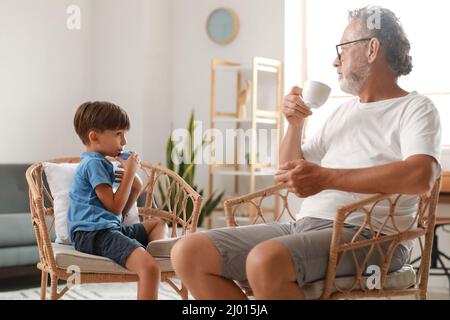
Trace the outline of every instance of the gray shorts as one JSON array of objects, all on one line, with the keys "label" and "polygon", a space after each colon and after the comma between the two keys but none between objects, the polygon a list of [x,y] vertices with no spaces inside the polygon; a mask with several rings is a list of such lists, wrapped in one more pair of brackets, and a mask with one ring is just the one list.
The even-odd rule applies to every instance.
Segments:
[{"label": "gray shorts", "polygon": [[[226,278],[239,281],[243,281],[247,279],[245,266],[247,257],[252,248],[258,244],[268,240],[276,240],[287,248],[293,260],[298,285],[302,288],[304,284],[325,278],[327,269],[333,226],[333,221],[311,217],[307,217],[294,222],[281,224],[277,223],[225,228],[208,230],[203,233],[211,240],[218,250],[221,256],[222,274]],[[351,251],[350,252],[343,255],[336,269],[336,276],[343,276],[354,275],[356,270]],[[395,249],[389,270],[394,271],[400,269],[408,259],[409,254],[406,247],[400,245]],[[343,230],[341,242],[350,242],[353,237],[360,227],[351,225],[345,224]],[[379,252],[375,249],[368,261],[366,267],[370,265],[381,265]],[[364,247],[355,251],[358,261],[363,261],[370,247]],[[372,238],[369,230],[365,229],[356,240],[362,240]],[[380,247],[386,252],[390,242],[386,242]]]}]

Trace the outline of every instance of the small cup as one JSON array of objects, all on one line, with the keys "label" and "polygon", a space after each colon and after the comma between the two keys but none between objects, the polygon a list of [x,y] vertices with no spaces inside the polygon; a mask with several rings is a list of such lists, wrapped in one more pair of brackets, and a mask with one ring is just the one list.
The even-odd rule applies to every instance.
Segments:
[{"label": "small cup", "polygon": [[129,158],[130,154],[130,152],[123,152],[118,155],[121,159],[126,160]]},{"label": "small cup", "polygon": [[304,84],[303,89],[302,96],[306,106],[310,108],[318,108],[325,104],[331,92],[331,88],[327,85],[323,83],[316,81],[311,80],[307,80]]}]

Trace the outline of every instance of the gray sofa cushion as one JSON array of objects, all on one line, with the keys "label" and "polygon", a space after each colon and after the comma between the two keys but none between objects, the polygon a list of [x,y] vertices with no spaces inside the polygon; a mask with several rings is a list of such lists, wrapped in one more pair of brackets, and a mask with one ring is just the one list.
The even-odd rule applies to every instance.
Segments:
[{"label": "gray sofa cushion", "polygon": [[[31,220],[31,213],[15,213],[13,214],[4,214],[0,215],[0,248],[11,247],[25,246],[32,245],[36,245],[36,239],[34,231]],[[51,224],[51,217],[47,217],[47,222],[49,227]],[[51,236],[53,242],[55,238],[55,233],[53,229]]]},{"label": "gray sofa cushion", "polygon": [[11,267],[16,266],[35,265],[39,260],[39,254],[37,246],[21,246],[23,247],[18,247],[0,248],[0,267]]},{"label": "gray sofa cushion", "polygon": [[34,231],[32,226],[31,217],[30,213],[12,213],[8,214],[4,214],[0,215],[0,231],[0,248],[9,247],[13,247],[31,245],[36,245],[36,240]]},{"label": "gray sofa cushion", "polygon": [[27,168],[31,165],[27,164],[0,164],[0,217],[2,213],[21,213],[30,211],[28,192],[28,186],[25,175]]},{"label": "gray sofa cushion", "polygon": [[[31,164],[0,164],[0,249],[5,248],[18,248],[16,252],[23,252],[23,247],[36,246],[36,239],[31,220],[30,208],[28,192],[29,188],[25,177],[26,171]],[[4,258],[11,262],[5,263],[1,260],[0,264],[14,265],[11,261],[12,257],[17,257],[17,265],[27,264],[31,261],[35,263],[35,258],[20,257],[16,254],[8,253],[8,258]],[[33,247],[33,251],[37,251],[37,247]],[[51,238],[54,239],[54,233]]]}]

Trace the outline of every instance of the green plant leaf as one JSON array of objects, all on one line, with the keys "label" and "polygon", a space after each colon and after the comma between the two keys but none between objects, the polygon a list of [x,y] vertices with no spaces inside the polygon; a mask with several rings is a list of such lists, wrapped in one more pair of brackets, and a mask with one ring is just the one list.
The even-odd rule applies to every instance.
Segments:
[{"label": "green plant leaf", "polygon": [[193,162],[185,167],[184,174],[183,172],[182,178],[186,181],[191,185],[188,181],[192,181],[191,177],[192,175],[192,171],[195,170],[195,165]]},{"label": "green plant leaf", "polygon": [[172,160],[172,152],[174,148],[174,145],[170,135],[167,141],[166,146],[166,164],[167,168],[173,171],[174,169],[174,163]]},{"label": "green plant leaf", "polygon": [[[162,204],[158,204],[160,205],[164,204],[166,199],[165,198],[165,193],[163,191],[162,184],[161,186],[161,181],[159,181],[157,182],[158,186],[158,189],[160,193],[161,197]],[[163,208],[163,210],[167,210],[167,208]],[[156,199],[155,200],[156,202]]]},{"label": "green plant leaf", "polygon": [[[166,145],[166,162],[167,168],[177,173],[181,177],[196,191],[202,196],[204,196],[204,190],[199,188],[195,183],[196,165],[195,161],[197,153],[212,142],[206,140],[206,134],[202,138],[201,144],[195,148],[194,143],[194,135],[196,127],[195,118],[195,112],[192,111],[189,118],[187,129],[189,135],[184,144],[183,149],[178,150],[171,139],[172,134],[170,135]],[[222,199],[224,192],[221,192],[217,197],[214,193],[205,200],[200,210],[200,215],[198,220],[198,224],[201,225],[204,217],[209,216]],[[176,191],[174,189],[169,196],[170,207],[173,208],[176,201],[180,207],[181,203],[181,199],[175,199]],[[192,201],[188,201],[186,208],[186,218],[189,219],[193,211],[193,205]],[[158,180],[158,188],[163,198],[164,196],[164,188],[160,182]],[[172,153],[176,156],[179,163],[175,164],[172,158]],[[163,208],[167,210],[169,208]]]},{"label": "green plant leaf", "polygon": [[221,200],[224,194],[224,192],[221,192],[218,196],[214,197],[213,198],[213,194],[208,200],[210,200],[209,203],[205,204],[205,215],[208,216],[209,216],[215,207],[217,207],[217,206]]}]

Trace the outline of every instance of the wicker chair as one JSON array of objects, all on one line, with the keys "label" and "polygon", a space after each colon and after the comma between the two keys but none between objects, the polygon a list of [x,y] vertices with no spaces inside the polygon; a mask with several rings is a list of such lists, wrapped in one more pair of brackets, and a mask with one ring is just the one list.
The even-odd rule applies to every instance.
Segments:
[{"label": "wicker chair", "polygon": [[[71,246],[52,243],[51,238],[51,232],[54,226],[54,218],[53,199],[47,186],[42,161],[29,167],[26,173],[29,190],[32,223],[38,244],[40,260],[36,267],[42,271],[41,286],[41,299],[45,299],[49,274],[51,281],[51,299],[59,299],[72,287],[69,281],[72,273],[68,272],[68,266],[75,265],[80,265],[79,284],[92,283],[135,282],[139,279],[136,274],[116,264],[112,260],[102,257],[82,253],[77,251]],[[145,205],[138,208],[141,219],[147,219],[151,217],[158,217],[166,221],[171,229],[171,237],[176,237],[195,232],[202,200],[201,196],[185,182],[182,178],[172,171],[154,164],[142,161],[139,173],[144,179],[144,187],[141,194],[145,199]],[[170,257],[155,257],[161,268],[161,281],[167,283],[184,299],[189,298],[187,289],[182,283],[179,288],[172,280],[175,274],[170,263]],[[45,161],[55,163],[78,163],[81,158],[61,158]],[[58,292],[58,280],[66,280],[66,286]],[[193,213],[187,217],[187,211]],[[86,262],[90,266],[83,266]]]},{"label": "wicker chair", "polygon": [[[386,223],[392,220],[398,201],[402,195],[398,194],[377,194],[344,206],[337,209],[334,224],[327,269],[326,278],[304,286],[305,295],[307,299],[333,299],[372,298],[413,295],[417,298],[426,299],[429,271],[436,207],[439,194],[440,180],[439,178],[431,191],[418,197],[417,210],[412,224],[405,230],[399,230],[394,223],[396,232],[388,236],[383,234],[383,229]],[[296,220],[289,207],[288,202],[289,193],[281,184],[251,194],[228,200],[224,203],[227,226],[238,226],[236,216],[250,212],[251,224],[260,223],[266,223],[268,219],[263,206],[270,207],[267,202],[273,197],[280,197],[282,206],[280,213],[275,217],[275,222],[280,222],[286,214],[290,220]],[[416,271],[410,264],[404,265],[402,269],[392,273],[387,273],[394,250],[404,240],[415,240],[419,242],[422,260]],[[364,225],[357,234],[365,228],[371,229],[373,236],[372,240],[356,241],[356,236],[348,243],[341,243],[340,239],[341,231],[345,222],[357,209],[365,213]],[[375,251],[381,256],[380,275],[380,283],[378,289],[368,285],[369,277],[365,270],[365,263]],[[343,254],[352,254],[355,265],[356,275],[348,277],[336,277],[336,268]],[[376,204],[381,203],[389,205],[389,212],[381,230],[374,230],[371,223],[371,216]],[[362,263],[357,261],[354,250],[363,247],[369,247],[368,253]],[[251,296],[252,292],[248,282],[237,282],[246,294]],[[381,250],[380,245],[388,241],[392,241],[386,253]]]}]

